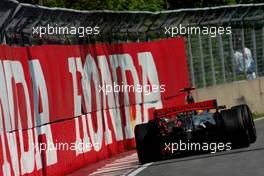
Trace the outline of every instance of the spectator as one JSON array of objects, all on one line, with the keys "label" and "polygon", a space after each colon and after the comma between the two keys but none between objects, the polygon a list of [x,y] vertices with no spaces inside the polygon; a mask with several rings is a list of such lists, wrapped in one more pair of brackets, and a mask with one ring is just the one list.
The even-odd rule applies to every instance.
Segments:
[{"label": "spectator", "polygon": [[243,48],[241,41],[241,40],[239,37],[236,47],[233,48],[235,49],[234,54],[235,62],[237,66],[237,69],[241,72],[245,72],[247,75],[247,79],[254,79],[256,78],[255,69],[255,62],[252,56],[252,54],[249,48],[245,47]]}]

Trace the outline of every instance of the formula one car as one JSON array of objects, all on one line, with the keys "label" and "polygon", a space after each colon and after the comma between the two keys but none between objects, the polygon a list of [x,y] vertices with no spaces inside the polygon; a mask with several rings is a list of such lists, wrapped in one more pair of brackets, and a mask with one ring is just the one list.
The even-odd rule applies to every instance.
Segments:
[{"label": "formula one car", "polygon": [[[186,144],[204,144],[221,143],[223,148],[224,144],[230,144],[230,149],[236,148],[247,147],[256,141],[256,132],[254,123],[250,109],[246,104],[239,105],[228,109],[224,106],[217,106],[217,100],[211,100],[195,103],[190,91],[195,88],[186,88],[181,90],[182,92],[186,92],[186,96],[187,104],[163,109],[158,109],[154,111],[154,118],[147,123],[135,125],[135,134],[136,146],[139,160],[142,164],[145,163],[159,160],[167,156],[198,153],[195,151],[187,150]],[[184,151],[179,149],[179,143],[185,143]]]}]

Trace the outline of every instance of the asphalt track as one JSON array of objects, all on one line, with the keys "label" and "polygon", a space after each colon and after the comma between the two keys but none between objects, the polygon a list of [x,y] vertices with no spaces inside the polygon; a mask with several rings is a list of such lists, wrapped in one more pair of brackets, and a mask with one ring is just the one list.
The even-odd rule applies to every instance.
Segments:
[{"label": "asphalt track", "polygon": [[137,175],[138,176],[170,176],[174,175],[185,176],[245,176],[264,176],[264,119],[260,119],[255,122],[257,133],[257,141],[253,144],[250,145],[250,147],[228,151],[223,152],[219,152],[215,154],[207,154],[175,159],[166,160],[143,165],[129,174],[131,176]]}]

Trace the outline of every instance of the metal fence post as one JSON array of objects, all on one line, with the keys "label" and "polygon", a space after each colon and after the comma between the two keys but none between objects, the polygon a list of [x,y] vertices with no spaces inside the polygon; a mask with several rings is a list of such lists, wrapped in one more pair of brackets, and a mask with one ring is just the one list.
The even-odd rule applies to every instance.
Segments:
[{"label": "metal fence post", "polygon": [[236,81],[237,77],[236,79],[236,73],[235,60],[233,47],[233,43],[232,40],[233,42],[232,34],[230,34],[229,39],[230,50],[231,58],[232,67],[233,77],[233,81]]},{"label": "metal fence post", "polygon": [[208,46],[209,44],[208,48],[209,46],[209,51],[211,64],[211,68],[213,81],[213,85],[216,85],[215,69],[214,63],[214,59],[212,49],[212,42],[211,37],[212,36],[208,35],[208,43],[209,41]]},{"label": "metal fence post", "polygon": [[258,71],[257,56],[256,41],[256,37],[255,30],[256,29],[252,28],[252,33],[251,37],[253,46],[253,56],[255,61],[256,75],[257,77],[258,75]]},{"label": "metal fence post", "polygon": [[129,39],[128,32],[126,32],[126,42],[129,42]]},{"label": "metal fence post", "polygon": [[225,69],[225,60],[224,55],[223,44],[221,35],[218,34],[219,44],[219,52],[221,60],[222,71],[223,81],[226,82]]},{"label": "metal fence post", "polygon": [[193,63],[192,48],[190,37],[190,35],[188,35],[188,45],[189,59],[191,76],[192,85],[194,86],[195,84],[195,79],[194,74]]},{"label": "metal fence post", "polygon": [[[242,49],[242,53],[246,52],[245,51],[245,46],[244,33],[244,29],[242,25],[241,34],[241,39]],[[247,78],[247,72],[245,59],[243,59],[244,69],[244,73]]]},{"label": "metal fence post", "polygon": [[[264,25],[262,28],[262,54],[263,64],[264,66]],[[263,75],[263,72],[262,73]]]},{"label": "metal fence post", "polygon": [[200,56],[201,62],[201,67],[202,75],[203,87],[206,87],[206,80],[204,66],[204,61],[203,50],[202,52],[203,48],[202,47],[201,34],[198,35],[199,43]]}]

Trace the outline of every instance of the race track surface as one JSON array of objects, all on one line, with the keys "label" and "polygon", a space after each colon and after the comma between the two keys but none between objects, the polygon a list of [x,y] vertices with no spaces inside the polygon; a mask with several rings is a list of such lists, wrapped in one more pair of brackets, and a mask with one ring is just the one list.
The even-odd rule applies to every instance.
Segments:
[{"label": "race track surface", "polygon": [[215,154],[209,154],[193,156],[182,158],[166,160],[152,163],[145,168],[141,169],[139,173],[133,172],[129,175],[148,176],[170,176],[174,175],[185,176],[245,176],[264,176],[264,119],[256,120],[255,122],[257,133],[257,141],[253,144],[252,144],[247,148],[232,150],[231,151],[219,152]]}]

